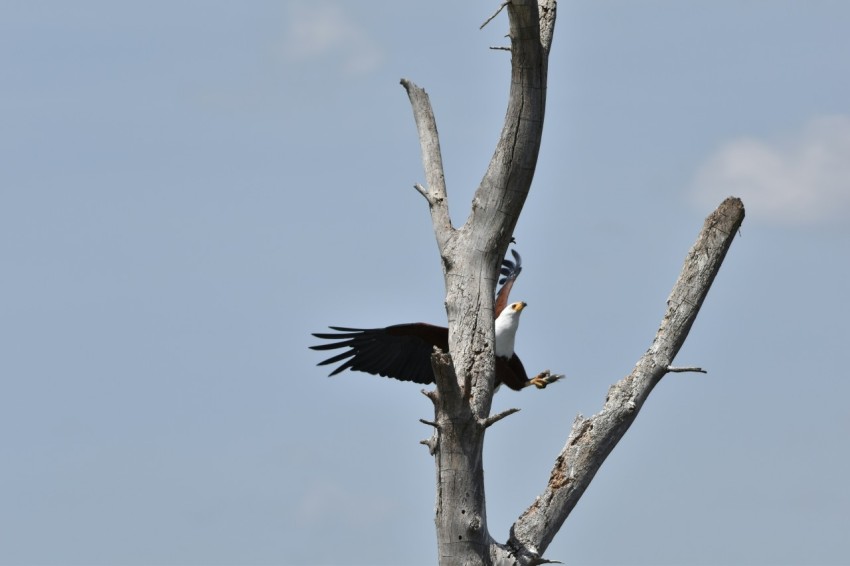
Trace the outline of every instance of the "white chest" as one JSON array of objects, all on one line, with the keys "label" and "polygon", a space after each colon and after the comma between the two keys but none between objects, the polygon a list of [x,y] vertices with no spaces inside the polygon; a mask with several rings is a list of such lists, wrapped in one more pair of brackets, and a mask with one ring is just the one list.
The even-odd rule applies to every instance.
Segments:
[{"label": "white chest", "polygon": [[514,353],[516,332],[518,328],[519,316],[511,316],[514,314],[518,315],[518,313],[507,313],[507,310],[502,313],[495,322],[495,354],[500,357],[510,358]]}]

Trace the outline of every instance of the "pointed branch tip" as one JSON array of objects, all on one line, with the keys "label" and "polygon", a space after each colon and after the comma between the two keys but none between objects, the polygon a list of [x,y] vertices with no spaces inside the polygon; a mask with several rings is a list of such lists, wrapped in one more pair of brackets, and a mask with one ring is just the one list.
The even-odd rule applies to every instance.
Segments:
[{"label": "pointed branch tip", "polygon": [[482,29],[494,19],[498,16],[498,15],[510,2],[510,0],[504,0],[500,5],[494,14],[491,15],[486,21],[482,23],[479,29]]},{"label": "pointed branch tip", "polygon": [[680,373],[691,372],[707,374],[707,370],[699,367],[685,367],[667,366],[667,372],[674,373]]},{"label": "pointed branch tip", "polygon": [[426,390],[424,389],[420,391],[424,396],[428,397],[434,404],[436,404],[438,400],[438,395],[436,390]]},{"label": "pointed branch tip", "polygon": [[512,408],[504,411],[495,415],[488,417],[481,422],[484,428],[488,428],[492,425],[506,417],[511,415],[520,411],[520,409],[516,408]]}]

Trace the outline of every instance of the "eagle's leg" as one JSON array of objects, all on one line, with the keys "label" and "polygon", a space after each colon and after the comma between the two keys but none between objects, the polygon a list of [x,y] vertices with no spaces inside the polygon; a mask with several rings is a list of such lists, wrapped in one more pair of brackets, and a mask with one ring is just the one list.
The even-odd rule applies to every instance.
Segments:
[{"label": "eagle's leg", "polygon": [[533,385],[539,389],[543,389],[548,385],[555,382],[564,377],[564,374],[551,374],[549,369],[547,369],[528,381],[526,386]]}]

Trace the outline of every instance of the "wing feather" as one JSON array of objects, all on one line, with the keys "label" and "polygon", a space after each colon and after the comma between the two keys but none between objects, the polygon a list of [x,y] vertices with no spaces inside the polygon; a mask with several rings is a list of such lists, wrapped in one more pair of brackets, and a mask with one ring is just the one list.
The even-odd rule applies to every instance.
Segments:
[{"label": "wing feather", "polygon": [[344,362],[332,371],[330,375],[335,375],[347,369],[423,384],[434,383],[434,378],[431,363],[431,355],[435,346],[448,351],[448,332],[446,328],[423,323],[412,323],[391,326],[386,328],[362,329],[343,327],[330,327],[335,333],[314,333],[315,337],[332,342],[311,346],[311,349],[322,351],[345,348],[346,350],[323,361],[317,365],[326,365],[340,362]]},{"label": "wing feather", "polygon": [[500,269],[500,273],[503,277],[498,281],[502,285],[497,294],[495,308],[495,317],[497,318],[504,309],[509,303],[509,296],[513,285],[522,270],[521,257],[516,251],[512,249],[511,253],[514,258],[514,261],[504,258]]}]

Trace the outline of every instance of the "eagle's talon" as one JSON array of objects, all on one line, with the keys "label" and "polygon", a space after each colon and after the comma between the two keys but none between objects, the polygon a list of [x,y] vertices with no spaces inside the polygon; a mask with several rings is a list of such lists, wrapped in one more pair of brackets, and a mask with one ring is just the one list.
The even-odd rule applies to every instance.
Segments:
[{"label": "eagle's talon", "polygon": [[539,389],[544,389],[548,385],[557,381],[565,376],[562,374],[551,374],[550,370],[547,369],[542,372],[530,380],[530,384],[532,384]]}]

